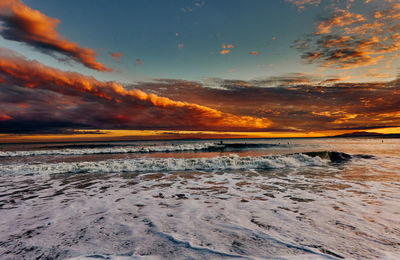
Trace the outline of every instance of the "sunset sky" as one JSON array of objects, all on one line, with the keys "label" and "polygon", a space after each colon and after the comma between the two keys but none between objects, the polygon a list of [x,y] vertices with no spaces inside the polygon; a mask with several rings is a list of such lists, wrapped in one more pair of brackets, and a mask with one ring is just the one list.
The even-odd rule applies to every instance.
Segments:
[{"label": "sunset sky", "polygon": [[135,1],[77,0],[0,0],[0,141],[130,139],[252,137],[288,137],[325,136],[362,131],[382,133],[400,133],[400,81],[398,77],[400,65],[400,0],[170,0],[139,0]]}]

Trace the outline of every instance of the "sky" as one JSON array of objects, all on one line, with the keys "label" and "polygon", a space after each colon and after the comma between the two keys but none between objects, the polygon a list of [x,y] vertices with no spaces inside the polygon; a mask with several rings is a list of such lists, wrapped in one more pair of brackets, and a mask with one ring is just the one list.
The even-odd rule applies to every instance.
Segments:
[{"label": "sky", "polygon": [[399,76],[400,30],[400,0],[173,0],[169,1],[155,0],[116,1],[96,0],[81,1],[37,0],[1,0],[0,5],[0,141],[119,138],[123,139],[233,137],[292,137],[323,136],[361,131],[384,133],[400,133],[400,84]]}]

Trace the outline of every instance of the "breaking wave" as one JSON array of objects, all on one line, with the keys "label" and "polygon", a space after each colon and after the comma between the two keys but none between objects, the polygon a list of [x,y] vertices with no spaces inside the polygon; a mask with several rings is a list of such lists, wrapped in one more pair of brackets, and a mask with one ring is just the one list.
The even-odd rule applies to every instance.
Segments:
[{"label": "breaking wave", "polygon": [[205,152],[222,151],[227,152],[248,149],[257,149],[277,147],[282,145],[272,144],[242,143],[228,143],[224,144],[218,143],[206,143],[202,144],[186,144],[162,146],[144,146],[140,147],[134,146],[121,146],[99,145],[87,145],[79,146],[75,145],[71,146],[62,146],[56,147],[64,149],[35,150],[19,151],[0,151],[0,157],[12,157],[35,156],[62,155],[83,155],[106,154],[144,153],[164,152],[162,153],[174,152],[207,151]]},{"label": "breaking wave", "polygon": [[271,169],[290,168],[312,166],[327,166],[331,161],[317,156],[313,157],[305,154],[293,154],[289,155],[249,157],[241,157],[237,155],[223,156],[208,158],[151,158],[115,159],[92,162],[68,162],[35,164],[22,164],[4,165],[0,170],[0,174],[40,174],[77,173],[109,173],[132,172],[149,172],[172,171],[188,171],[192,170],[199,171],[240,170],[263,169]]},{"label": "breaking wave", "polygon": [[167,152],[172,152],[195,151],[205,151],[209,149],[216,149],[218,145],[211,143],[207,143],[203,144],[185,144],[179,145],[157,146],[133,147],[111,147],[89,148],[80,149],[72,148],[63,149],[45,150],[19,151],[0,151],[0,157],[16,157],[25,156],[58,155],[82,155],[105,154],[114,154],[137,153],[144,153]]}]

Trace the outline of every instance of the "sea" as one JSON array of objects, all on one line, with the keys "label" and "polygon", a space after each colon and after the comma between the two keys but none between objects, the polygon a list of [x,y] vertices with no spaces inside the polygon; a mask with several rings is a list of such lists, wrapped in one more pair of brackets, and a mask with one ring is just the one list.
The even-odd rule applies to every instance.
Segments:
[{"label": "sea", "polygon": [[400,259],[400,139],[378,138],[308,138],[304,139],[240,139],[52,143],[0,144],[0,259],[263,259]]}]

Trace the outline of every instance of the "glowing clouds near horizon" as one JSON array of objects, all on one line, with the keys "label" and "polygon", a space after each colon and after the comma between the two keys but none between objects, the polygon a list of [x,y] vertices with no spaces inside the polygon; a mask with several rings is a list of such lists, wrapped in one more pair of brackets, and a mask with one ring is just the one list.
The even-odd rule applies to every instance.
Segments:
[{"label": "glowing clouds near horizon", "polygon": [[[7,120],[10,129],[15,129],[18,125],[37,120],[40,128],[40,121],[45,119],[49,122],[42,122],[43,127],[53,127],[45,124],[55,125],[60,128],[81,126],[94,128],[131,129],[171,129],[200,130],[247,130],[266,129],[271,125],[271,121],[265,118],[246,116],[239,116],[189,102],[175,101],[169,98],[163,97],[136,89],[128,89],[115,82],[103,82],[75,72],[66,72],[46,66],[36,61],[30,61],[23,57],[1,48],[0,53],[0,75],[5,81],[1,90],[2,108],[14,120]],[[14,103],[18,103],[29,101],[30,110],[16,109]],[[20,94],[12,97],[8,93],[12,89]],[[5,131],[5,124],[0,129]]]},{"label": "glowing clouds near horizon", "polygon": [[112,69],[106,67],[95,59],[96,54],[93,49],[80,47],[77,43],[68,41],[65,37],[59,35],[56,29],[60,20],[49,17],[36,10],[30,8],[18,0],[1,0],[0,5],[0,20],[3,24],[0,28],[0,35],[6,39],[24,43],[44,53],[49,54],[60,60],[67,58],[80,63],[89,68],[100,71],[112,71]]},{"label": "glowing clouds near horizon", "polygon": [[[223,107],[225,111],[230,113],[258,117],[266,117],[274,123],[267,131],[274,132],[306,133],[312,131],[339,131],[375,129],[400,126],[399,110],[400,104],[400,86],[398,81],[367,83],[341,83],[342,78],[337,77],[327,78],[322,78],[315,75],[297,73],[299,74],[288,74],[250,81],[214,79],[205,83],[175,80],[160,80],[156,82],[143,82],[133,87],[157,93],[178,100],[184,99],[188,101],[197,103],[214,108]],[[207,87],[210,83],[219,87]]]}]

